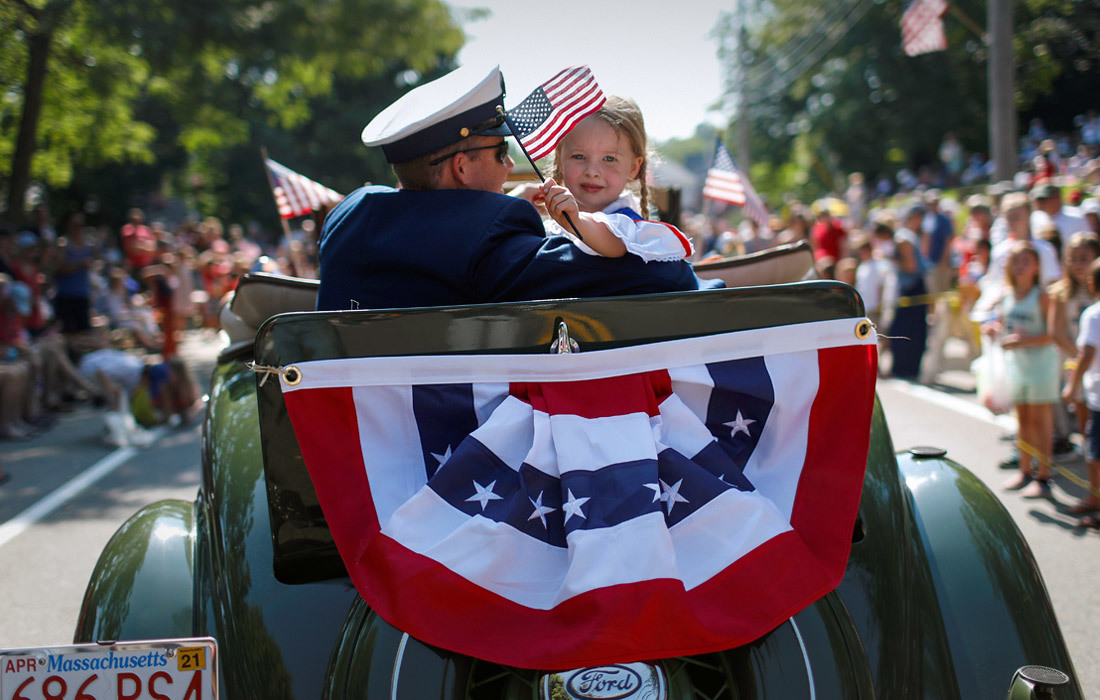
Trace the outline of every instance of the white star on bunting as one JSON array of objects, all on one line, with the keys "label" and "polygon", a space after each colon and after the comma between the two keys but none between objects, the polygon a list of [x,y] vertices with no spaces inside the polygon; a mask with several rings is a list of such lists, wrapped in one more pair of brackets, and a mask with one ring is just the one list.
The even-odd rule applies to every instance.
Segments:
[{"label": "white star on bunting", "polygon": [[476,480],[472,482],[476,492],[473,496],[466,499],[466,502],[476,502],[480,503],[482,512],[484,511],[489,501],[502,499],[502,497],[493,491],[496,482],[495,480],[483,487]]},{"label": "white star on bunting", "polygon": [[735,437],[740,432],[744,432],[747,436],[752,437],[748,426],[756,422],[754,419],[748,419],[743,417],[741,411],[738,411],[736,418],[734,421],[723,423],[727,426],[731,428],[731,438]]},{"label": "white star on bunting", "polygon": [[434,458],[439,462],[439,466],[443,466],[450,458],[452,455],[452,450],[450,445],[447,445],[445,452],[442,455],[434,453],[431,453]]},{"label": "white star on bunting", "polygon": [[546,514],[548,514],[557,510],[554,508],[542,505],[543,493],[541,490],[537,498],[538,499],[529,499],[534,507],[534,510],[527,520],[539,519],[544,527],[547,528]]},{"label": "white star on bunting", "polygon": [[660,480],[660,484],[664,492],[660,499],[667,504],[667,513],[670,514],[676,503],[688,503],[689,501],[678,492],[683,482],[682,478],[670,487],[664,480]]},{"label": "white star on bunting", "polygon": [[591,498],[588,497],[578,498],[573,495],[570,488],[567,493],[567,500],[562,507],[563,512],[566,513],[565,522],[567,522],[572,516],[576,515],[583,519],[587,519],[582,510],[582,506]]}]

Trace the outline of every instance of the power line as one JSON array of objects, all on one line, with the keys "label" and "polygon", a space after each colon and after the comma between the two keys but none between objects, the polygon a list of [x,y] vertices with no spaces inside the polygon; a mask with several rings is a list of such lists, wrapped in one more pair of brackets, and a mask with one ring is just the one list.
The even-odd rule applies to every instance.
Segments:
[{"label": "power line", "polygon": [[845,18],[828,29],[823,40],[809,52],[802,55],[794,66],[786,70],[766,87],[753,90],[752,95],[754,101],[769,99],[784,90],[816,64],[843,39],[874,4],[874,0],[856,0]]},{"label": "power line", "polygon": [[[861,0],[841,0],[828,10],[824,19],[820,22],[814,22],[811,29],[800,38],[797,46],[767,58],[768,63],[752,67],[750,75],[746,76],[750,89],[755,89],[760,85],[770,82],[774,76],[779,75],[789,70],[792,58],[802,56],[811,51],[827,37],[828,31],[824,27],[832,27],[842,19],[839,15],[849,13]],[[794,42],[788,42],[788,47]],[[815,45],[807,48],[811,43]]]}]

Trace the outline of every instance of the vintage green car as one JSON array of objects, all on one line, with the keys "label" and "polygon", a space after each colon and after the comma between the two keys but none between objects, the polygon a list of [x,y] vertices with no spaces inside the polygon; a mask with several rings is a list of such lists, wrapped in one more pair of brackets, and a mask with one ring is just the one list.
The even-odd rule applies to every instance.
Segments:
[{"label": "vintage green car", "polygon": [[878,401],[870,410],[870,443],[846,567],[838,587],[754,640],[725,650],[567,671],[506,666],[425,644],[387,623],[364,602],[336,548],[288,416],[283,387],[263,369],[344,357],[460,356],[473,353],[543,354],[568,324],[558,350],[576,342],[579,352],[863,317],[862,301],[846,284],[820,281],[650,296],[389,311],[311,312],[316,286],[305,281],[257,275],[243,279],[223,324],[233,341],[222,351],[213,377],[203,435],[202,484],[194,502],[166,501],[147,506],[132,517],[106,546],[89,584],[75,633],[75,642],[211,636],[218,641],[222,698],[279,698],[472,698],[923,698],[966,699],[1024,697],[1083,698],[1039,572],[1026,543],[997,498],[969,472],[933,447],[918,447],[897,455]]}]

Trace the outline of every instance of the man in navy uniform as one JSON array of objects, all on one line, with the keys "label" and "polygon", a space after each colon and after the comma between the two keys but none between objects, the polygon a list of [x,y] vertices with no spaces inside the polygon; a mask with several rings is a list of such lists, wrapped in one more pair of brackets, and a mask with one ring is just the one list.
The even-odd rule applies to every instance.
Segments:
[{"label": "man in navy uniform", "polygon": [[687,262],[645,262],[634,254],[612,259],[585,254],[562,235],[547,237],[539,215],[531,202],[503,194],[502,188],[514,164],[508,154],[506,136],[512,135],[502,117],[504,88],[498,67],[486,72],[463,68],[412,90],[370,121],[361,135],[366,146],[381,146],[403,189],[367,185],[351,193],[327,215],[320,239],[320,286],[317,309],[332,310],[455,305],[543,299],[634,294],[697,289],[699,282]]}]

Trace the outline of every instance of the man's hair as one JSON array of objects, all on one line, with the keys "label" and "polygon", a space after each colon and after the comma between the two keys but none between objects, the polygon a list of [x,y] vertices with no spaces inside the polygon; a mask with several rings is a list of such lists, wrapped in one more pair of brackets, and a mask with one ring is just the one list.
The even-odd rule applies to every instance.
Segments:
[{"label": "man's hair", "polygon": [[431,165],[430,162],[442,156],[458,151],[455,143],[446,147],[403,163],[393,163],[391,166],[402,187],[407,190],[433,190],[438,189],[444,170],[447,165],[445,161]]}]

